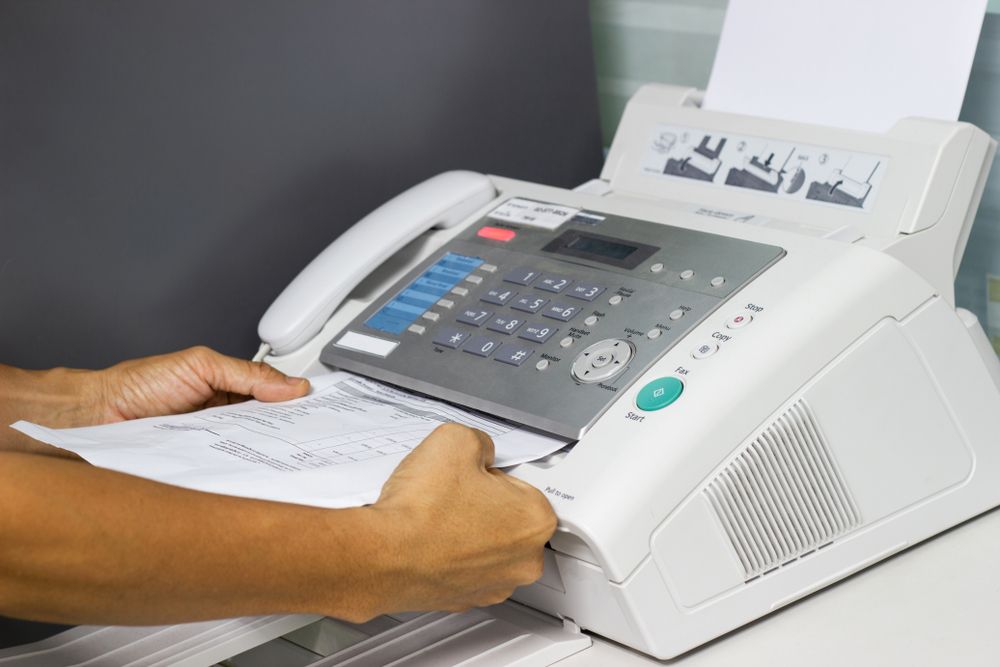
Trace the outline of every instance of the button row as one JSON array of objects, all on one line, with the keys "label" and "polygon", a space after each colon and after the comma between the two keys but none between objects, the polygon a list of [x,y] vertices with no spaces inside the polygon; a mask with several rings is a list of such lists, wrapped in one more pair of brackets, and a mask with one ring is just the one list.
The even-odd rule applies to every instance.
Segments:
[{"label": "button row", "polygon": [[[564,322],[568,322],[580,312],[580,307],[556,302],[549,305],[541,312],[541,316]],[[466,308],[455,317],[458,322],[478,327],[489,320],[494,315],[492,311],[474,308]],[[519,308],[515,303],[514,309],[535,314],[541,309],[541,305],[537,308]],[[546,299],[543,303],[548,303]]]},{"label": "button row", "polygon": [[[716,288],[720,287],[726,283],[726,278],[723,276],[716,276],[710,280],[710,286]],[[680,279],[686,281],[692,279],[695,275],[695,271],[688,269],[680,272],[679,275]],[[665,268],[663,263],[658,262],[653,264],[649,268],[650,272],[655,273],[661,273]]]},{"label": "button row", "polygon": [[[525,325],[524,321],[513,318],[495,317],[487,326],[488,330],[510,336],[516,333],[518,338],[537,343],[544,343],[559,330],[555,327],[536,322]],[[459,346],[473,333],[455,328],[442,328],[433,339],[433,343],[454,349]]]},{"label": "button row", "polygon": [[520,365],[534,354],[534,350],[528,347],[514,343],[506,343],[502,344],[496,340],[486,336],[472,336],[467,332],[452,330],[441,330],[434,339],[434,343],[453,349],[462,348],[463,351],[476,356],[487,358],[493,355],[494,360],[516,366]]},{"label": "button row", "polygon": [[533,269],[522,267],[506,273],[503,278],[504,282],[525,286],[533,285],[537,289],[553,293],[563,293],[566,289],[566,295],[578,299],[591,302],[607,290],[604,286],[587,283],[577,282],[563,276],[551,274],[543,274]]}]

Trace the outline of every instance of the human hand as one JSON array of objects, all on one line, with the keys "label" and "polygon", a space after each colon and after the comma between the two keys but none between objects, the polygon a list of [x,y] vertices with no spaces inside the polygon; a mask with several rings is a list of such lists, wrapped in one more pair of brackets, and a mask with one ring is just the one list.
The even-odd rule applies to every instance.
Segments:
[{"label": "human hand", "polygon": [[173,353],[123,362],[94,374],[95,391],[92,423],[110,423],[146,417],[178,414],[213,406],[224,405],[252,398],[268,402],[288,400],[304,396],[309,390],[309,380],[287,376],[269,365],[239,359],[223,355],[208,348],[199,346]]},{"label": "human hand", "polygon": [[485,433],[455,424],[441,425],[404,459],[383,488],[379,500],[370,508],[381,523],[385,546],[380,575],[371,582],[371,594],[364,602],[369,606],[358,610],[357,620],[392,611],[440,610],[453,611],[499,603],[509,597],[515,588],[535,581],[542,573],[543,547],[556,528],[556,517],[544,495],[529,484],[491,468],[494,458],[493,442]]}]

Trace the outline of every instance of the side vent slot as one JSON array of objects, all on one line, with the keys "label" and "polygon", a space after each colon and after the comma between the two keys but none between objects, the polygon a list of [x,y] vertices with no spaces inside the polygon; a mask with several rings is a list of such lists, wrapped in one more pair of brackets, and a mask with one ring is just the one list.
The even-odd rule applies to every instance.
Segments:
[{"label": "side vent slot", "polygon": [[809,406],[801,399],[779,417],[710,482],[704,491],[724,527],[744,569],[746,580],[753,579],[824,546],[858,526],[860,522],[858,510],[831,456],[825,439]]}]

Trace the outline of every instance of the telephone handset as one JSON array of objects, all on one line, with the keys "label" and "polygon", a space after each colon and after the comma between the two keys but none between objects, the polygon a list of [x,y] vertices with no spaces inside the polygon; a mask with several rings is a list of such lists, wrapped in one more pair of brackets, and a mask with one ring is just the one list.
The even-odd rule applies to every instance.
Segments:
[{"label": "telephone handset", "polygon": [[421,234],[433,228],[445,229],[454,226],[495,197],[496,190],[488,176],[468,171],[452,171],[439,174],[403,192],[371,212],[340,236],[307,265],[270,306],[260,321],[258,331],[261,341],[270,348],[271,354],[282,355],[295,351],[314,337],[346,297],[372,270]]}]

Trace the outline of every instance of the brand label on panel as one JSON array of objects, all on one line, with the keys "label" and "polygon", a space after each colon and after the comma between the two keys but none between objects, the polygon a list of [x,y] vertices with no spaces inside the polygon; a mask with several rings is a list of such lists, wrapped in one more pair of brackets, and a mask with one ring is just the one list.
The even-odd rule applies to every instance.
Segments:
[{"label": "brand label on panel", "polygon": [[565,207],[518,198],[513,198],[508,200],[489,213],[488,217],[506,222],[543,228],[549,230],[553,230],[579,213],[579,209]]}]

